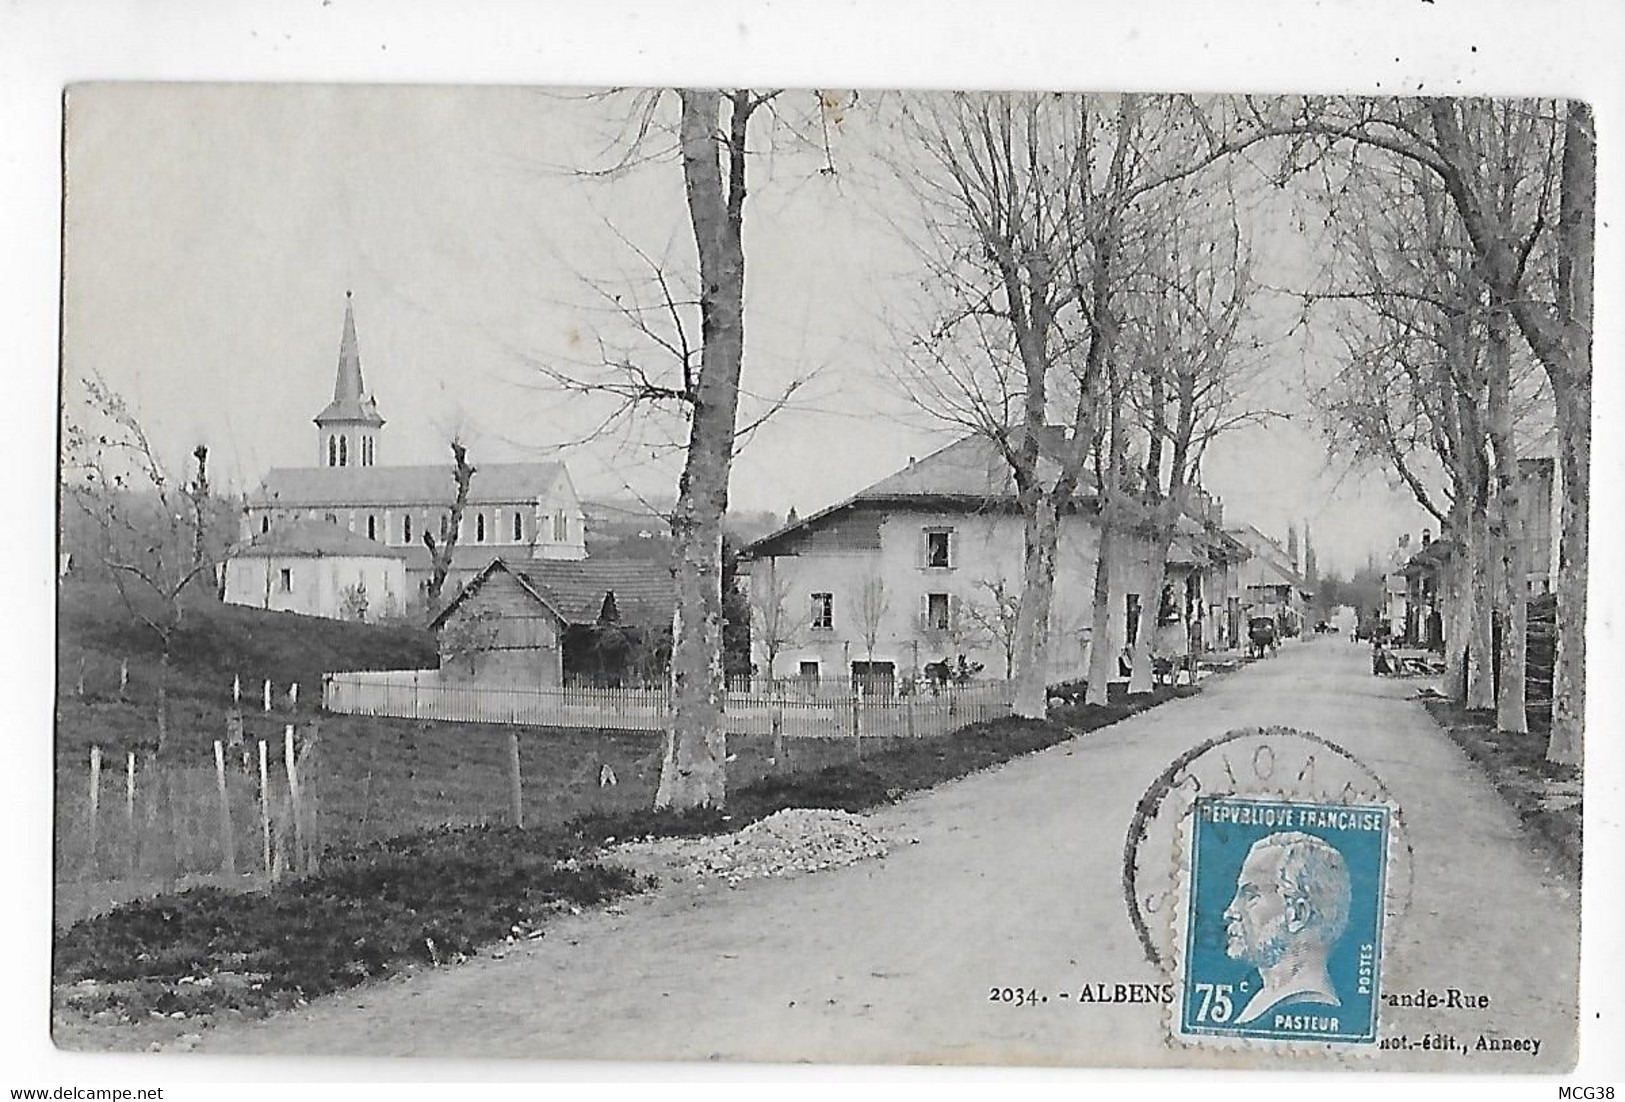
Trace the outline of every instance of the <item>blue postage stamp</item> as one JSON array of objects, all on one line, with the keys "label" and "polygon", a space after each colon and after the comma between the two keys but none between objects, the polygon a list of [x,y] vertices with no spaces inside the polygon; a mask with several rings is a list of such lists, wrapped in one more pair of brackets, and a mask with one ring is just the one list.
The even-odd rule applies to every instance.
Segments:
[{"label": "blue postage stamp", "polygon": [[1360,1045],[1376,1044],[1388,848],[1392,810],[1387,806],[1212,796],[1195,799],[1188,827],[1188,873],[1180,937],[1178,1001],[1173,1019],[1181,1039],[1231,1038]]}]

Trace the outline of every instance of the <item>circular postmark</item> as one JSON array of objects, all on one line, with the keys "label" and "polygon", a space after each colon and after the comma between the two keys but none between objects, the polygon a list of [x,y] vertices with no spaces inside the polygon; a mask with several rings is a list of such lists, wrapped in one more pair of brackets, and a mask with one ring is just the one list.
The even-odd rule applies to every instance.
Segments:
[{"label": "circular postmark", "polygon": [[1260,795],[1311,798],[1326,805],[1381,804],[1391,809],[1391,833],[1384,907],[1389,919],[1401,917],[1411,904],[1413,855],[1400,808],[1378,774],[1342,746],[1319,735],[1284,727],[1236,729],[1197,744],[1172,761],[1140,797],[1123,843],[1122,886],[1128,916],[1148,962],[1165,970],[1172,965],[1166,936],[1177,895],[1179,839],[1200,799]]}]

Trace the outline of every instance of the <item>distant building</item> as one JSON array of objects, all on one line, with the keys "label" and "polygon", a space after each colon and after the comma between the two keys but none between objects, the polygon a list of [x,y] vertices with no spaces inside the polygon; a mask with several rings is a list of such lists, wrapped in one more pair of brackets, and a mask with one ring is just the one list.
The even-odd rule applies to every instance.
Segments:
[{"label": "distant building", "polygon": [[[998,594],[1011,601],[1021,592],[1025,526],[1007,464],[991,442],[973,434],[907,466],[833,506],[788,523],[741,550],[758,619],[753,632],[753,658],[761,677],[855,677],[876,685],[917,677],[927,665],[964,658],[983,667],[982,677],[1003,678],[1006,668]],[[1245,554],[1208,519],[1186,514],[1168,554],[1166,578],[1149,579],[1149,542],[1125,528],[1113,559],[1111,636],[1105,643],[1117,654],[1138,634],[1143,603],[1156,601],[1153,652],[1171,657],[1188,651],[1192,637],[1205,642],[1226,637],[1215,625],[1231,584],[1227,565]],[[1093,597],[1100,533],[1093,492],[1083,490],[1063,513],[1056,567],[1048,680],[1055,682],[1085,677],[1092,631]],[[782,622],[771,664],[761,624],[763,609]]]},{"label": "distant building", "polygon": [[1293,560],[1296,548],[1289,550],[1251,524],[1226,528],[1226,533],[1245,548],[1249,554],[1238,567],[1240,603],[1247,617],[1268,616],[1276,621],[1278,631],[1289,636],[1303,631],[1309,602],[1313,599],[1313,586],[1299,573]]},{"label": "distant building", "polygon": [[408,591],[403,552],[357,535],[341,527],[324,522],[294,521],[281,524],[233,550],[224,564],[224,600],[229,603],[336,619],[375,620],[401,613]]},{"label": "distant building", "polygon": [[[456,491],[452,463],[390,467],[379,463],[384,420],[363,379],[352,303],[347,295],[333,398],[316,417],[318,461],[313,467],[273,468],[246,502],[241,535],[246,540],[267,534],[283,524],[299,521],[321,521],[401,553],[407,577],[407,596],[415,596],[430,577],[433,565],[423,535],[445,536]],[[473,454],[474,475],[444,591],[450,594],[500,555],[511,560],[544,559],[577,560],[586,557],[586,515],[563,463],[483,463]]]},{"label": "distant building", "polygon": [[636,629],[650,638],[670,630],[675,602],[675,583],[668,565],[650,560],[512,561],[497,559],[487,565],[448,603],[431,624],[439,641],[441,678],[546,688],[562,686],[565,669],[591,666],[590,657],[569,654],[572,646],[591,647],[602,640],[570,630],[591,627]]}]

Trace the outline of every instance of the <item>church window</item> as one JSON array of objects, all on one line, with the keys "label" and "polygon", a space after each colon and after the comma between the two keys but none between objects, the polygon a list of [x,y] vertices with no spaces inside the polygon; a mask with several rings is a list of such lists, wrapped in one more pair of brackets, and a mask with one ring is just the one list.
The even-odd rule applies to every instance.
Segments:
[{"label": "church window", "polygon": [[367,518],[367,538],[370,540],[376,540],[376,516],[369,514]]},{"label": "church window", "polygon": [[554,517],[554,540],[557,542],[564,542],[568,537],[568,523],[566,515],[563,511],[557,511]]},{"label": "church window", "polygon": [[476,515],[476,541],[481,543],[485,542],[486,536],[486,519],[485,514],[481,513]]},{"label": "church window", "polygon": [[348,459],[347,436],[340,436],[338,454],[339,461],[338,465],[342,467],[348,465]]},{"label": "church window", "polygon": [[522,514],[519,510],[515,510],[512,519],[512,537],[514,542],[522,542],[523,538],[523,525]]},{"label": "church window", "polygon": [[268,533],[269,529],[269,514],[262,515],[261,524],[261,534]]},{"label": "church window", "polygon": [[328,441],[328,461],[330,467],[338,465],[337,454],[337,441],[336,437],[329,436]]},{"label": "church window", "polygon": [[404,515],[402,526],[402,539],[404,543],[410,544],[412,540],[412,520],[410,515]]}]

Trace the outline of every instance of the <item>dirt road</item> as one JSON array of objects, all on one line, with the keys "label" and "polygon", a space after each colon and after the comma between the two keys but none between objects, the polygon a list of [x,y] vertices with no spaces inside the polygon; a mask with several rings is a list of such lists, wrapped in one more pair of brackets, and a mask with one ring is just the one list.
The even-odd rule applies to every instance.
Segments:
[{"label": "dirt road", "polygon": [[1138,797],[1180,751],[1231,728],[1276,724],[1312,731],[1343,744],[1380,775],[1404,810],[1414,847],[1415,889],[1409,912],[1388,931],[1383,980],[1387,992],[1458,989],[1490,995],[1490,1006],[1473,1011],[1383,1010],[1383,1035],[1540,1038],[1539,1052],[1386,1051],[1372,1056],[1382,1067],[1462,1071],[1554,1071],[1574,1062],[1579,901],[1530,854],[1510,810],[1410,696],[1417,683],[1373,679],[1365,650],[1338,639],[1289,643],[1277,657],[1210,681],[1202,694],[890,807],[872,817],[894,845],[887,859],[789,880],[749,882],[736,889],[685,882],[627,902],[623,914],[587,914],[554,924],[546,937],[493,958],[348,993],[269,1021],[211,1029],[199,1048],[213,1052],[484,1057],[1109,1065],[1235,1065],[1238,1057],[1171,1047],[1157,1004],[1011,1006],[989,1001],[990,987],[1021,986],[1053,990],[1164,979],[1146,961],[1126,914],[1119,877],[1124,836]]}]

